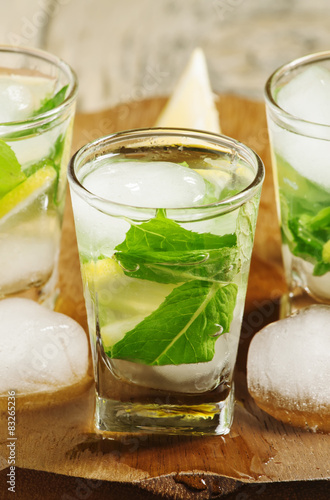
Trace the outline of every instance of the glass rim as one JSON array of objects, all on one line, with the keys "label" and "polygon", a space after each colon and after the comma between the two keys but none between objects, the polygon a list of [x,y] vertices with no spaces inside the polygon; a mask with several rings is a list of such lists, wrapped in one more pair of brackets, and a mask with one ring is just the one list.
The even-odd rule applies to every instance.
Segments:
[{"label": "glass rim", "polygon": [[296,68],[311,64],[312,63],[328,59],[330,63],[330,50],[308,54],[293,60],[278,67],[268,78],[265,85],[264,92],[266,103],[272,110],[282,115],[286,119],[294,123],[306,125],[312,125],[316,128],[330,130],[330,125],[304,119],[296,115],[294,115],[279,106],[274,97],[272,87],[273,89],[274,84],[279,82],[281,78]]},{"label": "glass rim", "polygon": [[[209,145],[227,146],[237,153],[237,150],[246,154],[241,158],[250,163],[254,162],[256,168],[254,177],[251,183],[237,194],[216,202],[202,205],[169,208],[165,208],[167,212],[172,214],[189,211],[204,211],[208,209],[215,209],[219,212],[229,212],[242,205],[255,195],[264,180],[265,172],[263,162],[256,152],[244,144],[232,138],[220,134],[192,129],[182,128],[153,128],[142,128],[126,130],[101,137],[86,144],[79,149],[72,157],[68,166],[68,178],[70,186],[83,198],[88,200],[88,203],[96,208],[95,202],[99,201],[109,206],[125,209],[129,208],[140,213],[153,211],[165,207],[143,207],[120,203],[103,198],[93,193],[84,187],[76,176],[75,168],[79,161],[83,160],[88,151],[100,149],[105,146],[113,144],[122,140],[135,138],[136,140],[154,136],[180,137],[185,136],[189,138],[207,141]],[[177,145],[186,145],[177,143]],[[187,144],[188,147],[193,145]]]},{"label": "glass rim", "polygon": [[43,124],[55,116],[62,114],[62,112],[72,104],[76,98],[78,90],[78,79],[76,74],[72,67],[61,58],[51,53],[41,49],[31,47],[0,44],[0,54],[5,53],[20,54],[34,57],[54,65],[62,71],[68,77],[69,83],[69,92],[62,103],[50,110],[22,120],[4,122],[0,122],[1,129],[10,128],[29,128],[29,126],[34,126],[38,123]]}]

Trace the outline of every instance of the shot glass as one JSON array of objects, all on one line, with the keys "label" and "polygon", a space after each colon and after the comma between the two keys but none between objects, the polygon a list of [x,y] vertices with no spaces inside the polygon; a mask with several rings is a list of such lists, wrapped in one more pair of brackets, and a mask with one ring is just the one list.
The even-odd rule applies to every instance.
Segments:
[{"label": "shot glass", "polygon": [[330,51],[306,56],[289,63],[276,70],[267,81],[265,91],[266,104],[277,205],[282,237],[282,252],[286,279],[288,286],[288,295],[283,297],[281,315],[285,316],[310,303],[330,303],[330,110],[329,90],[330,86]]},{"label": "shot glass", "polygon": [[77,90],[77,80],[73,71],[66,63],[54,56],[43,51],[28,48],[0,46],[0,262],[1,266],[0,279],[0,298],[15,296],[30,298],[53,309],[58,293],[57,281],[62,219],[65,200],[67,180],[66,170],[70,157],[71,140]]},{"label": "shot glass", "polygon": [[229,432],[233,417],[234,403],[233,373],[241,327],[254,234],[264,170],[261,160],[252,150],[232,139],[213,134],[181,129],[161,129],[154,128],[128,131],[101,138],[81,148],[71,160],[68,173],[81,266],[94,366],[96,389],[95,427],[103,434],[110,432],[188,434],[225,434]]}]

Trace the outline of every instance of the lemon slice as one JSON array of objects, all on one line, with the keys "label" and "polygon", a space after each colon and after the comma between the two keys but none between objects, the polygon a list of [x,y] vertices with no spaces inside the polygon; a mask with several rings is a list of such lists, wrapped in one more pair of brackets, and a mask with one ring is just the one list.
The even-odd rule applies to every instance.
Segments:
[{"label": "lemon slice", "polygon": [[133,278],[126,276],[123,270],[117,262],[110,258],[104,258],[94,262],[90,261],[85,263],[81,266],[83,283],[87,286],[92,297],[97,293],[97,300],[103,313],[100,318],[100,324],[112,323],[114,317],[131,316],[143,315],[144,318],[160,305],[173,289],[173,285],[169,284],[162,284],[144,280]]},{"label": "lemon slice", "polygon": [[144,317],[143,315],[138,315],[127,319],[121,320],[108,324],[101,328],[101,336],[103,343],[106,347],[110,347],[123,338],[127,332],[135,328],[136,325],[142,321],[143,321]]},{"label": "lemon slice", "polygon": [[155,125],[158,127],[167,127],[192,128],[211,132],[220,133],[219,115],[214,102],[214,96],[211,89],[205,57],[203,52],[200,48],[196,48],[193,52],[187,65],[165,107],[159,117]]},{"label": "lemon slice", "polygon": [[105,258],[95,261],[91,261],[87,262],[82,265],[82,274],[83,282],[86,284],[94,283],[95,287],[98,288],[104,285],[107,285],[109,281],[109,277],[111,279],[119,277],[126,278],[123,271],[116,261],[110,258]]},{"label": "lemon slice", "polygon": [[17,212],[23,210],[28,205],[32,203],[42,193],[46,192],[55,181],[57,176],[56,171],[52,166],[46,166],[41,168],[4,196],[0,201],[0,219],[7,215],[12,215]]}]

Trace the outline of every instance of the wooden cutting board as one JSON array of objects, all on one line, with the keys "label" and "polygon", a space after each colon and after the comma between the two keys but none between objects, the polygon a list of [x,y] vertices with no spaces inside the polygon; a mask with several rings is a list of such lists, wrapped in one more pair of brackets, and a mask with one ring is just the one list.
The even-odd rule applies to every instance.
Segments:
[{"label": "wooden cutting board", "polygon": [[[242,483],[250,483],[251,492],[240,498],[262,498],[266,483],[303,480],[321,480],[329,477],[329,435],[317,434],[282,424],[259,409],[247,393],[245,368],[248,345],[254,333],[266,324],[278,318],[278,299],[286,291],[280,252],[280,236],[277,222],[264,105],[233,96],[221,96],[219,106],[223,133],[239,140],[253,148],[263,159],[266,169],[266,177],[262,194],[235,379],[237,400],[234,423],[230,434],[225,437],[114,436],[114,440],[104,440],[93,433],[93,384],[79,396],[59,404],[48,402],[36,409],[18,411],[16,428],[17,442],[16,466],[19,480],[17,498],[27,499],[78,498],[214,498],[240,490]],[[98,113],[76,115],[73,150],[98,137],[124,129],[152,126],[166,100],[160,98],[146,101],[120,105],[114,109]],[[74,318],[86,329],[86,318],[71,208],[68,200],[64,221],[60,267],[61,295],[57,309]],[[8,455],[6,444],[6,415],[1,414],[0,437],[0,469],[5,469]],[[6,482],[5,470],[0,473],[0,498],[6,498]],[[277,497],[279,486],[272,494],[271,498],[286,498],[283,493]],[[310,483],[304,484],[303,492],[310,491]]]}]

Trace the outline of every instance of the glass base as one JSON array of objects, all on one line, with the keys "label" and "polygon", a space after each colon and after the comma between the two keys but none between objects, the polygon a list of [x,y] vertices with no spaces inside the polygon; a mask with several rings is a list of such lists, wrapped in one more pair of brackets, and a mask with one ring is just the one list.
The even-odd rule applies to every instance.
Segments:
[{"label": "glass base", "polygon": [[279,315],[280,319],[282,319],[291,315],[306,307],[317,304],[329,304],[329,301],[321,301],[309,293],[305,290],[301,288],[297,288],[293,292],[285,294],[281,297],[280,304],[280,311]]},{"label": "glass base", "polygon": [[234,389],[233,384],[227,397],[220,402],[207,404],[191,405],[148,404],[124,402],[107,399],[96,396],[95,424],[97,431],[103,434],[110,433],[136,433],[186,435],[223,435],[229,433],[232,424],[234,411]]}]

